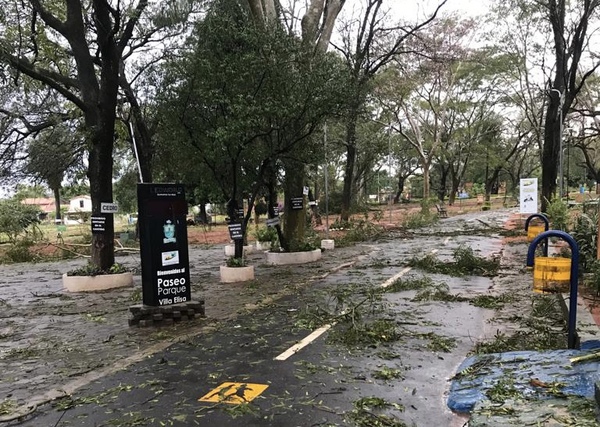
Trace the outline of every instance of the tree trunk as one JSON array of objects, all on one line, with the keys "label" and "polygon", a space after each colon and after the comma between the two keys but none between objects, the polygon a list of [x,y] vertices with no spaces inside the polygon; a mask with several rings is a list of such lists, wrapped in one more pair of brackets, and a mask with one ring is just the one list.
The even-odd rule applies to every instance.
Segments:
[{"label": "tree trunk", "polygon": [[423,172],[423,199],[425,200],[429,198],[430,196],[430,166],[428,162],[424,162],[422,166]]},{"label": "tree trunk", "polygon": [[[114,38],[114,34],[109,31],[111,19],[108,9],[97,9],[99,26],[104,25],[106,33],[99,31],[98,38],[105,41],[100,46],[102,65],[100,72],[100,89],[94,103],[87,103],[88,107],[85,116],[86,125],[91,134],[92,141],[89,156],[89,163],[88,176],[90,183],[90,192],[92,204],[92,215],[101,215],[100,208],[102,202],[113,202],[112,184],[113,172],[113,154],[117,96],[119,84],[119,64],[121,53]],[[103,270],[108,270],[114,263],[114,214],[105,214],[105,231],[101,233],[93,233],[92,238],[92,251],[91,255],[92,263]]]},{"label": "tree trunk", "polygon": [[303,242],[305,233],[306,223],[306,207],[303,202],[303,209],[292,209],[292,205],[291,198],[303,197],[303,190],[305,175],[304,164],[292,161],[288,161],[285,166],[284,191],[284,239],[281,243],[283,249],[287,251],[293,251]]},{"label": "tree trunk", "polygon": [[352,106],[348,114],[348,119],[346,125],[346,160],[343,184],[341,207],[341,221],[348,221],[350,217],[350,211],[352,204],[352,187],[356,156],[356,126],[358,118],[358,107]]},{"label": "tree trunk", "polygon": [[561,132],[560,95],[555,92],[551,94],[545,119],[544,140],[544,144],[542,152],[542,172],[541,193],[542,197],[541,204],[541,211],[546,213],[549,201],[552,201],[554,193],[556,189],[556,181],[558,173],[558,164],[557,160],[559,157]]},{"label": "tree trunk", "polygon": [[91,263],[103,270],[108,270],[114,263],[114,218],[112,214],[100,214],[100,202],[112,202],[112,162],[113,140],[114,120],[113,123],[113,129],[100,127],[100,130],[96,132],[89,155],[89,163],[88,176],[90,183],[90,192],[92,203],[92,216],[99,216],[101,215],[105,217],[105,231],[100,233],[92,233]]},{"label": "tree trunk", "polygon": [[497,180],[500,173],[501,168],[500,167],[496,167],[492,172],[491,176],[489,176],[485,183],[485,201],[489,202],[491,200],[491,196],[494,185]]},{"label": "tree trunk", "polygon": [[446,189],[449,173],[449,168],[447,167],[441,166],[440,169],[441,169],[440,174],[440,185],[438,191],[438,198],[443,204],[446,194]]},{"label": "tree trunk", "polygon": [[210,222],[206,209],[206,201],[204,200],[203,199],[199,205],[199,215],[198,213],[199,221],[203,224],[209,224],[210,226]]},{"label": "tree trunk", "polygon": [[60,187],[54,187],[53,190],[55,206],[55,215],[56,223],[60,222],[62,217],[61,213],[60,204]]},{"label": "tree trunk", "polygon": [[450,179],[451,181],[451,190],[449,195],[448,196],[448,203],[449,205],[453,205],[455,203],[456,195],[458,191],[460,183],[460,179],[456,178],[454,174],[452,174]]},{"label": "tree trunk", "polygon": [[[240,223],[239,216],[239,205],[237,199],[236,192],[234,190],[234,194],[231,198],[226,204],[226,208],[229,219],[228,224],[236,224]],[[239,259],[243,258],[243,253],[244,239],[234,239],[234,258]],[[244,225],[242,220],[242,231],[245,235]]]},{"label": "tree trunk", "polygon": [[[282,213],[279,212],[276,187],[277,178],[275,170],[273,167],[269,167],[267,174],[267,178],[268,206],[268,218],[273,218],[278,217]],[[280,246],[284,249],[288,247],[287,241],[285,239],[281,225],[277,224],[275,228],[277,232]],[[276,207],[278,211],[276,216],[275,212]]]},{"label": "tree trunk", "polygon": [[396,194],[394,198],[394,204],[396,204],[400,202],[400,198],[404,190],[405,178],[404,176],[400,176],[398,177],[397,186],[397,190]]},{"label": "tree trunk", "polygon": [[309,189],[308,199],[309,203],[313,203],[309,205],[309,206],[311,218],[311,222],[315,224],[317,226],[321,226],[322,224],[321,216],[319,212],[319,209],[317,201],[315,197],[313,194],[311,189]]}]

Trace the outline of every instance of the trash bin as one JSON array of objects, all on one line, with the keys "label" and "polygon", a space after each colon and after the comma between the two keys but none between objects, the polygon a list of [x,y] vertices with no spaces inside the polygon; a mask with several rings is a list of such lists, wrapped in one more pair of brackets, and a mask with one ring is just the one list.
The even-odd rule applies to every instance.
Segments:
[{"label": "trash bin", "polygon": [[569,292],[571,275],[571,259],[562,257],[536,257],[534,261],[534,274],[533,291],[539,293],[562,293]]}]

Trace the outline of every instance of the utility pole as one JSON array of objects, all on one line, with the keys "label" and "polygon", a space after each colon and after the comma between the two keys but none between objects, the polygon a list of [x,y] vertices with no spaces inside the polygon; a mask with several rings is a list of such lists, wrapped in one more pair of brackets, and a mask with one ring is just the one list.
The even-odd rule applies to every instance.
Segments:
[{"label": "utility pole", "polygon": [[559,116],[559,199],[562,200],[563,194],[563,154],[562,150],[563,140],[563,104],[564,100],[563,97],[563,93],[556,89],[553,88],[549,91],[556,92],[559,96],[559,108],[558,112]]},{"label": "utility pole", "polygon": [[327,146],[327,125],[325,121],[324,126],[324,150],[325,160],[324,181],[325,203],[325,225],[326,239],[329,239],[329,230],[328,207],[328,169]]},{"label": "utility pole", "polygon": [[390,225],[392,222],[392,206],[393,202],[391,188],[393,188],[391,182],[392,184],[392,164],[391,141],[391,122],[388,129],[388,163],[389,175],[388,173],[389,178],[388,182],[390,183],[390,193],[388,197],[390,199],[388,200],[389,206],[389,217]]}]

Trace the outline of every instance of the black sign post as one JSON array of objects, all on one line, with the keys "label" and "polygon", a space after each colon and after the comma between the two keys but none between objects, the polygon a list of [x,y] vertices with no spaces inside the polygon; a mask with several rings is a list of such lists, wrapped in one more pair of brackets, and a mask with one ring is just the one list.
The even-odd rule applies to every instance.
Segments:
[{"label": "black sign post", "polygon": [[91,217],[91,232],[94,234],[99,233],[97,234],[105,233],[106,229],[106,219],[107,221],[106,215],[102,214],[98,214]]},{"label": "black sign post", "polygon": [[186,218],[187,212],[187,206],[183,185],[177,184],[143,184],[137,186],[140,241],[140,247],[142,270],[143,304],[151,306],[164,306],[179,303],[190,302],[191,296]]},{"label": "black sign post", "polygon": [[230,223],[228,226],[229,233],[232,240],[242,240],[243,238],[243,231],[242,224],[240,223]]},{"label": "black sign post", "polygon": [[274,217],[276,218],[270,218],[266,219],[266,223],[267,227],[274,227],[280,224],[280,218],[278,217]]},{"label": "black sign post", "polygon": [[299,210],[303,209],[303,197],[293,197],[289,200],[291,200],[291,209],[294,210]]}]

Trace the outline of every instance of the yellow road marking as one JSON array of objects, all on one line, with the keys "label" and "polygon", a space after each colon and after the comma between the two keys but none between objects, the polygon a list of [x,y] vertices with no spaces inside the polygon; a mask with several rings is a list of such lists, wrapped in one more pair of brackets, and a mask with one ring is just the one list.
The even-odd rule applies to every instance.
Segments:
[{"label": "yellow road marking", "polygon": [[268,388],[268,385],[260,384],[225,382],[197,400],[203,402],[221,403],[236,404],[247,403],[253,400]]},{"label": "yellow road marking", "polygon": [[[333,323],[327,324],[317,329],[297,343],[285,351],[274,358],[273,360],[284,361],[304,348],[313,342],[338,323],[333,321]],[[392,285],[397,280],[410,271],[411,271],[412,267],[405,267],[404,269],[390,278],[380,285],[382,288],[386,288]],[[438,253],[438,249],[433,249],[430,254]],[[443,244],[446,245],[449,239],[449,236]],[[343,316],[343,312],[339,315]]]}]

